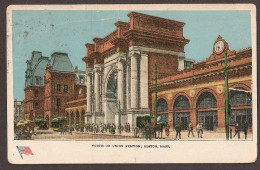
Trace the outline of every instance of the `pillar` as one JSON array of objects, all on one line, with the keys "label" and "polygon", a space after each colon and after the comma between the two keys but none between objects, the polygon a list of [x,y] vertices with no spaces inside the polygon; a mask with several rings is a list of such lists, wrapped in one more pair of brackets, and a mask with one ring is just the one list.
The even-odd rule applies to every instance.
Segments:
[{"label": "pillar", "polygon": [[100,91],[99,84],[100,86],[99,77],[99,72],[98,68],[95,68],[94,84],[94,88],[95,100],[95,112],[100,112]]},{"label": "pillar", "polygon": [[92,95],[91,97],[92,91],[92,68],[87,68],[86,74],[87,74],[86,84],[87,88],[87,95],[86,93],[87,99],[87,115],[91,115],[92,114],[91,111],[92,113],[91,109]]},{"label": "pillar", "polygon": [[141,53],[140,64],[140,107],[146,109],[148,109],[149,108],[148,103],[148,53],[144,52]]},{"label": "pillar", "polygon": [[132,53],[131,58],[131,109],[135,109],[138,108],[138,66],[137,63],[138,65],[138,60],[137,56],[138,57],[136,53]]},{"label": "pillar", "polygon": [[124,110],[125,103],[124,90],[125,79],[124,78],[124,66],[122,61],[120,61],[117,63],[118,69],[117,68],[118,72],[118,76],[117,85],[118,93],[117,92],[118,103],[120,100],[120,109],[123,110]]}]

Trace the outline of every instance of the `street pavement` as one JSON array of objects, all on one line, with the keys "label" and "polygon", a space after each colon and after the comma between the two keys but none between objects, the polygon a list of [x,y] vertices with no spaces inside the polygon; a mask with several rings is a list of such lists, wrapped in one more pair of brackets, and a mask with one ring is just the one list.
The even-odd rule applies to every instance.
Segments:
[{"label": "street pavement", "polygon": [[[82,132],[75,132],[75,131],[71,134],[67,132],[66,134],[62,134],[59,132],[55,132],[49,130],[44,133],[44,131],[42,131],[36,132],[36,136],[33,135],[32,138],[34,140],[100,140],[145,140],[144,136],[143,135],[139,135],[139,137],[135,138],[133,132],[128,133],[124,132],[123,131],[120,135],[116,130],[116,134],[110,134],[109,132],[103,133]],[[226,134],[222,132],[208,131],[204,131],[202,138],[198,138],[197,133],[198,132],[194,131],[194,138],[191,133],[189,138],[188,135],[188,131],[182,131],[181,134],[181,139],[175,139],[176,135],[176,131],[170,131],[170,135],[166,136],[164,132],[161,139],[156,138],[152,138],[152,140],[193,140],[204,140],[202,141],[209,140],[226,140]],[[245,140],[244,132],[240,132],[240,140]],[[247,138],[247,140],[252,140],[252,137],[251,133],[248,133]],[[238,136],[236,136],[236,137],[231,140],[238,140]]]}]

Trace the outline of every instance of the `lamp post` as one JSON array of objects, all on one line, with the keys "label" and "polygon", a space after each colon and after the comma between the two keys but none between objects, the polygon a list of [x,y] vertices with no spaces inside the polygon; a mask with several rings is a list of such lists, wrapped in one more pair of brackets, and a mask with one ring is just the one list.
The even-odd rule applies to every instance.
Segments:
[{"label": "lamp post", "polygon": [[225,50],[224,55],[224,59],[225,75],[225,120],[226,136],[226,140],[229,140],[229,108],[230,110],[229,102],[229,98],[228,91],[229,93],[228,84],[228,79],[227,64],[227,53]]}]

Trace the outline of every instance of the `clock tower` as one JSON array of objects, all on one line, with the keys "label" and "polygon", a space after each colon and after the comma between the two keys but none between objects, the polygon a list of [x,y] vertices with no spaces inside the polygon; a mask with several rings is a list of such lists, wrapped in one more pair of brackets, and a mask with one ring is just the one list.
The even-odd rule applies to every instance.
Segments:
[{"label": "clock tower", "polygon": [[208,59],[209,60],[213,60],[221,58],[225,57],[224,56],[224,51],[226,51],[228,55],[231,53],[233,53],[233,51],[230,51],[229,48],[228,43],[219,35],[215,41],[213,45],[213,51],[211,55]]}]

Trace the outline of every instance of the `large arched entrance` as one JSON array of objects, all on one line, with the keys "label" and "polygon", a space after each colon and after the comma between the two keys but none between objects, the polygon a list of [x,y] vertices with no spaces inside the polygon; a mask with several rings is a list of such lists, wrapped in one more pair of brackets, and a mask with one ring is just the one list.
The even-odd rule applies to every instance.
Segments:
[{"label": "large arched entrance", "polygon": [[181,125],[182,130],[186,130],[188,129],[188,125],[190,120],[190,114],[189,110],[190,108],[190,104],[188,100],[185,96],[181,95],[179,96],[178,96],[174,102],[173,106],[173,110],[174,124],[175,125],[177,121],[179,121]]},{"label": "large arched entrance", "polygon": [[161,98],[158,100],[157,101],[157,113],[158,111],[157,123],[168,122],[168,105],[165,99]]},{"label": "large arched entrance", "polygon": [[197,112],[197,123],[203,123],[203,129],[210,130],[216,130],[217,128],[218,123],[217,116],[217,112],[216,108],[217,106],[217,102],[215,96],[211,93],[206,91],[201,94],[200,95],[197,100],[196,104]]},{"label": "large arched entrance", "polygon": [[115,113],[116,115],[118,111],[117,94],[117,89],[118,91],[117,84],[117,72],[114,70],[113,69],[109,75],[106,86],[106,104],[107,108],[106,119],[106,123],[115,123]]},{"label": "large arched entrance", "polygon": [[245,122],[246,120],[249,125],[253,124],[252,123],[252,98],[249,92],[245,89],[241,87],[237,87],[230,90],[230,95],[229,93],[230,99],[231,110],[230,119],[230,125],[235,125],[235,124],[237,121],[240,125],[241,127]]}]

